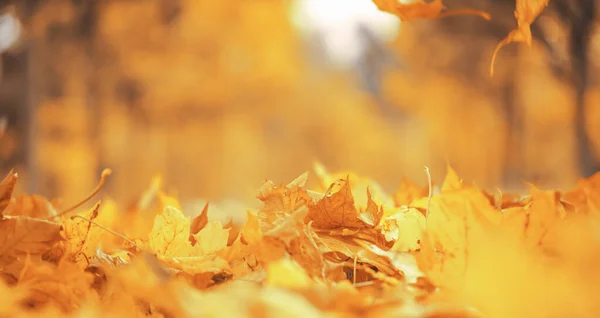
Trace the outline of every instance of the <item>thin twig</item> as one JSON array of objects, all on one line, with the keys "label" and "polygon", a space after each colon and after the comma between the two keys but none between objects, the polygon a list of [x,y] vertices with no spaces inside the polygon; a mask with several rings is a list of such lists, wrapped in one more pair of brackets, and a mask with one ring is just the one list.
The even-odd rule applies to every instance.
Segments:
[{"label": "thin twig", "polygon": [[107,177],[111,175],[112,171],[109,169],[104,169],[102,172],[100,181],[99,182],[95,189],[85,198],[79,202],[72,206],[55,215],[48,217],[48,219],[58,217],[73,211],[83,205],[99,192],[105,183]]},{"label": "thin twig", "polygon": [[134,242],[125,236],[110,229],[92,220],[80,215],[75,215],[71,218],[80,218],[103,229],[108,232],[120,238],[121,238],[130,243],[134,246],[140,250],[142,249]]},{"label": "thin twig", "polygon": [[428,180],[428,186],[429,190],[425,216],[425,229],[427,230],[428,219],[430,206],[432,195],[433,190],[432,189],[432,180],[430,172],[428,167],[426,166],[425,165],[425,170]]}]

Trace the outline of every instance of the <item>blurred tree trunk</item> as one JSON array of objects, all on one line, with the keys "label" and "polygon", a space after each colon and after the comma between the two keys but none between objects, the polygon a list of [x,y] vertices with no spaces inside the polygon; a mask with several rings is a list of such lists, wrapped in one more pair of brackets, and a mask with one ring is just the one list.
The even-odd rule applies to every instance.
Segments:
[{"label": "blurred tree trunk", "polygon": [[0,141],[0,173],[4,174],[16,166],[21,168],[26,161],[29,155],[29,143],[28,132],[30,128],[30,116],[29,109],[23,106],[27,104],[29,90],[28,81],[28,76],[29,50],[25,49],[15,53],[7,53],[0,56],[2,67],[0,83],[0,117],[6,118],[7,122],[7,131]]},{"label": "blurred tree trunk", "polygon": [[[575,116],[570,126],[577,141],[573,145],[574,152],[569,156],[574,158],[577,173],[582,176],[589,176],[599,168],[586,127],[586,92],[589,85],[589,46],[596,9],[595,0],[553,0],[541,16],[558,15],[562,22],[561,28],[568,33],[568,43],[550,43],[549,38],[556,36],[555,29],[545,30],[538,18],[531,28],[536,44],[546,48],[546,57],[538,55],[534,64],[532,49],[522,49],[524,44],[510,44],[501,50],[498,57],[495,76],[492,80],[480,66],[488,62],[491,56],[482,52],[482,48],[491,47],[507,35],[517,25],[514,16],[515,1],[509,0],[480,2],[467,0],[445,2],[451,9],[470,8],[491,12],[494,18],[490,21],[483,23],[476,22],[474,17],[464,16],[450,17],[438,20],[413,23],[419,27],[419,44],[426,49],[415,49],[435,52],[442,56],[452,44],[460,53],[452,54],[458,59],[442,58],[432,61],[425,66],[440,73],[446,73],[459,78],[467,84],[466,90],[476,91],[496,100],[496,104],[504,117],[507,126],[503,173],[504,184],[509,187],[519,184],[524,179],[536,179],[539,175],[545,181],[563,183],[573,179],[569,176],[558,176],[569,172],[558,173],[561,162],[555,160],[546,167],[535,166],[534,162],[544,162],[553,154],[524,150],[547,142],[532,137],[546,136],[550,142],[557,144],[564,141],[553,140],[551,134],[543,134],[549,123],[532,121],[523,116],[536,116],[533,109],[538,112],[548,97],[540,94],[544,81],[532,78],[541,74],[555,74],[543,88],[561,96],[573,89],[572,102],[553,100],[556,104],[547,107],[572,110]],[[557,57],[557,49],[552,45],[563,45],[567,46],[568,65]],[[570,164],[571,159],[565,159],[562,165]],[[545,65],[536,64],[540,59],[545,60]],[[539,126],[530,129],[524,125]]]},{"label": "blurred tree trunk", "polygon": [[31,91],[29,101],[32,120],[36,123],[33,131],[30,148],[36,151],[30,155],[28,168],[35,173],[32,191],[52,197],[68,194],[67,201],[73,201],[85,196],[93,188],[97,178],[98,149],[94,140],[94,136],[97,123],[94,103],[94,48],[92,47],[96,17],[94,1],[75,2],[65,0],[48,2],[40,3],[36,10],[27,7],[22,10],[31,9],[31,15],[24,18],[28,24],[32,54],[29,67]]},{"label": "blurred tree trunk", "polygon": [[[522,149],[523,145],[522,142],[524,130],[523,113],[519,106],[517,73],[519,69],[518,49],[515,45],[504,48],[505,59],[503,59],[505,63],[510,63],[511,67],[507,71],[500,84],[500,105],[502,109],[507,126],[506,141],[504,151],[503,174],[503,183],[505,187],[511,187],[516,186],[521,181],[522,173],[523,154]],[[509,59],[505,58],[509,55]]]},{"label": "blurred tree trunk", "polygon": [[574,7],[568,8],[568,5],[564,5],[564,0],[558,0],[559,12],[566,21],[566,24],[570,26],[570,41],[569,45],[571,58],[573,83],[575,87],[576,115],[575,122],[578,154],[579,160],[579,172],[582,177],[588,177],[598,171],[599,167],[586,127],[586,92],[589,86],[589,75],[590,65],[589,61],[590,39],[592,35],[596,13],[596,5],[595,0],[581,0],[571,1]]}]

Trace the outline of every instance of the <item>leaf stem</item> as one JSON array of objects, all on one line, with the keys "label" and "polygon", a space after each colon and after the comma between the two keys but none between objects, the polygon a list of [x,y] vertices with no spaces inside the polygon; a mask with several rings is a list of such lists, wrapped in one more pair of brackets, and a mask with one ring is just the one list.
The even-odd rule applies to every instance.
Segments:
[{"label": "leaf stem", "polygon": [[85,198],[79,202],[70,207],[66,209],[54,216],[48,217],[51,218],[58,217],[71,212],[84,204],[97,194],[101,189],[105,183],[108,176],[110,176],[112,172],[110,169],[104,169],[101,174],[101,177],[99,182],[95,189]]}]

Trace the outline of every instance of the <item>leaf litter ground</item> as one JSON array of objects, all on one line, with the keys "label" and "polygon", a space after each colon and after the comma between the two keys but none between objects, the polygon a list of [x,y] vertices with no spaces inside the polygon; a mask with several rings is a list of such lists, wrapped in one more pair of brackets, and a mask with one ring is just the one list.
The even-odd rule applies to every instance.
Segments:
[{"label": "leaf litter ground", "polygon": [[0,315],[8,317],[34,316],[78,317],[111,316],[202,317],[282,317],[510,317],[593,316],[599,311],[594,289],[600,281],[600,272],[595,265],[600,259],[599,231],[600,175],[583,180],[572,190],[564,192],[531,188],[528,195],[489,193],[462,182],[450,167],[442,186],[421,187],[404,179],[396,194],[388,195],[374,181],[349,173],[329,174],[323,166],[316,165],[315,174],[323,186],[312,190],[306,188],[307,172],[286,185],[266,180],[256,195],[263,205],[259,210],[248,209],[245,224],[215,222],[209,214],[224,213],[207,204],[199,215],[192,219],[183,213],[177,199],[164,193],[157,178],[134,206],[121,211],[111,199],[104,199],[86,210],[75,207],[59,213],[55,204],[40,196],[12,196],[18,176],[11,171],[0,184],[1,213],[0,256]]}]

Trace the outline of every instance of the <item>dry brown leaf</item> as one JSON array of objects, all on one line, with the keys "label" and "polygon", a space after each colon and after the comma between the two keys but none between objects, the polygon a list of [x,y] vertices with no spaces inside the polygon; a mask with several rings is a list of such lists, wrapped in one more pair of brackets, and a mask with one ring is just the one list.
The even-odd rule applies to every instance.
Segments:
[{"label": "dry brown leaf", "polygon": [[100,206],[100,202],[98,202],[86,213],[82,215],[83,218],[76,216],[65,218],[63,222],[61,234],[65,240],[66,250],[66,255],[73,263],[77,264],[83,268],[87,267],[96,253],[102,237],[105,231],[89,221],[95,221],[98,217]]}]

